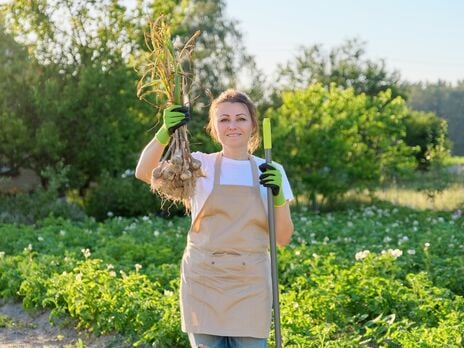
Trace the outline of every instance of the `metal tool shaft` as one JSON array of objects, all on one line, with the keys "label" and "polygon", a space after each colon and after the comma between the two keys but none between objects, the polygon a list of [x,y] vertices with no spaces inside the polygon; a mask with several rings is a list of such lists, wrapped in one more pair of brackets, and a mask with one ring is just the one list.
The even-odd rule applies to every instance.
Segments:
[{"label": "metal tool shaft", "polygon": [[[273,293],[274,326],[275,328],[275,338],[276,348],[281,348],[282,344],[280,322],[280,309],[278,281],[277,262],[276,236],[275,227],[274,207],[273,196],[271,188],[267,188],[268,217],[270,244],[271,266],[272,285]],[[270,164],[272,161],[271,149],[265,149],[265,156],[266,162]]]}]

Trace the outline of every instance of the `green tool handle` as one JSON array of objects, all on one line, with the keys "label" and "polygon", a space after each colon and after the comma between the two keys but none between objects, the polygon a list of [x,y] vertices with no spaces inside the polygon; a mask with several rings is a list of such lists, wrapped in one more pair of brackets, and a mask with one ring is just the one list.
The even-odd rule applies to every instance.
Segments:
[{"label": "green tool handle", "polygon": [[272,147],[271,127],[270,119],[268,118],[264,118],[263,123],[263,133],[264,149],[271,149]]}]

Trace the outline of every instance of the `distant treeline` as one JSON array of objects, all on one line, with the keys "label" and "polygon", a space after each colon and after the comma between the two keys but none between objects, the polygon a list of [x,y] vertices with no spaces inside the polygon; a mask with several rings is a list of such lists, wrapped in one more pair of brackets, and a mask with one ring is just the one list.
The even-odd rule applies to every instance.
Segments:
[{"label": "distant treeline", "polygon": [[452,143],[452,155],[464,156],[464,80],[460,80],[456,85],[443,81],[439,81],[435,83],[425,83],[412,84],[408,86],[408,103],[411,108],[422,111],[434,113],[448,122],[448,130],[449,138]]}]

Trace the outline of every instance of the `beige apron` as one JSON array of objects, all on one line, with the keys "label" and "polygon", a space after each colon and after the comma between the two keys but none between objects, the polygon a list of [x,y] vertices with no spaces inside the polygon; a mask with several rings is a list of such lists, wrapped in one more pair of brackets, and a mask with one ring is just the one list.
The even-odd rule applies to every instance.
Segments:
[{"label": "beige apron", "polygon": [[181,267],[181,305],[182,327],[183,332],[210,334],[221,336],[236,336],[264,338],[268,337],[271,321],[272,298],[270,272],[270,263],[268,253],[268,227],[267,218],[260,194],[258,174],[254,160],[250,157],[251,166],[253,173],[253,186],[220,185],[220,174],[222,155],[220,152],[216,158],[214,184],[212,191],[190,229]]}]

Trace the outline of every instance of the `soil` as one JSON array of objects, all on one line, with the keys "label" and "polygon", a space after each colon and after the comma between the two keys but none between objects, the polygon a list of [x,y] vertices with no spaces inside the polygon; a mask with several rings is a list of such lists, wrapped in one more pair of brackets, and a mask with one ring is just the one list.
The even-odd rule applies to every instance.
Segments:
[{"label": "soil", "polygon": [[116,335],[108,335],[95,337],[88,333],[77,331],[71,324],[61,325],[63,324],[52,325],[49,319],[50,311],[45,311],[28,313],[20,303],[7,303],[0,305],[0,347],[5,348],[26,348],[33,347],[50,348],[61,347],[65,348],[78,347],[112,348],[123,347],[129,347],[129,345],[122,343],[123,339]]}]

